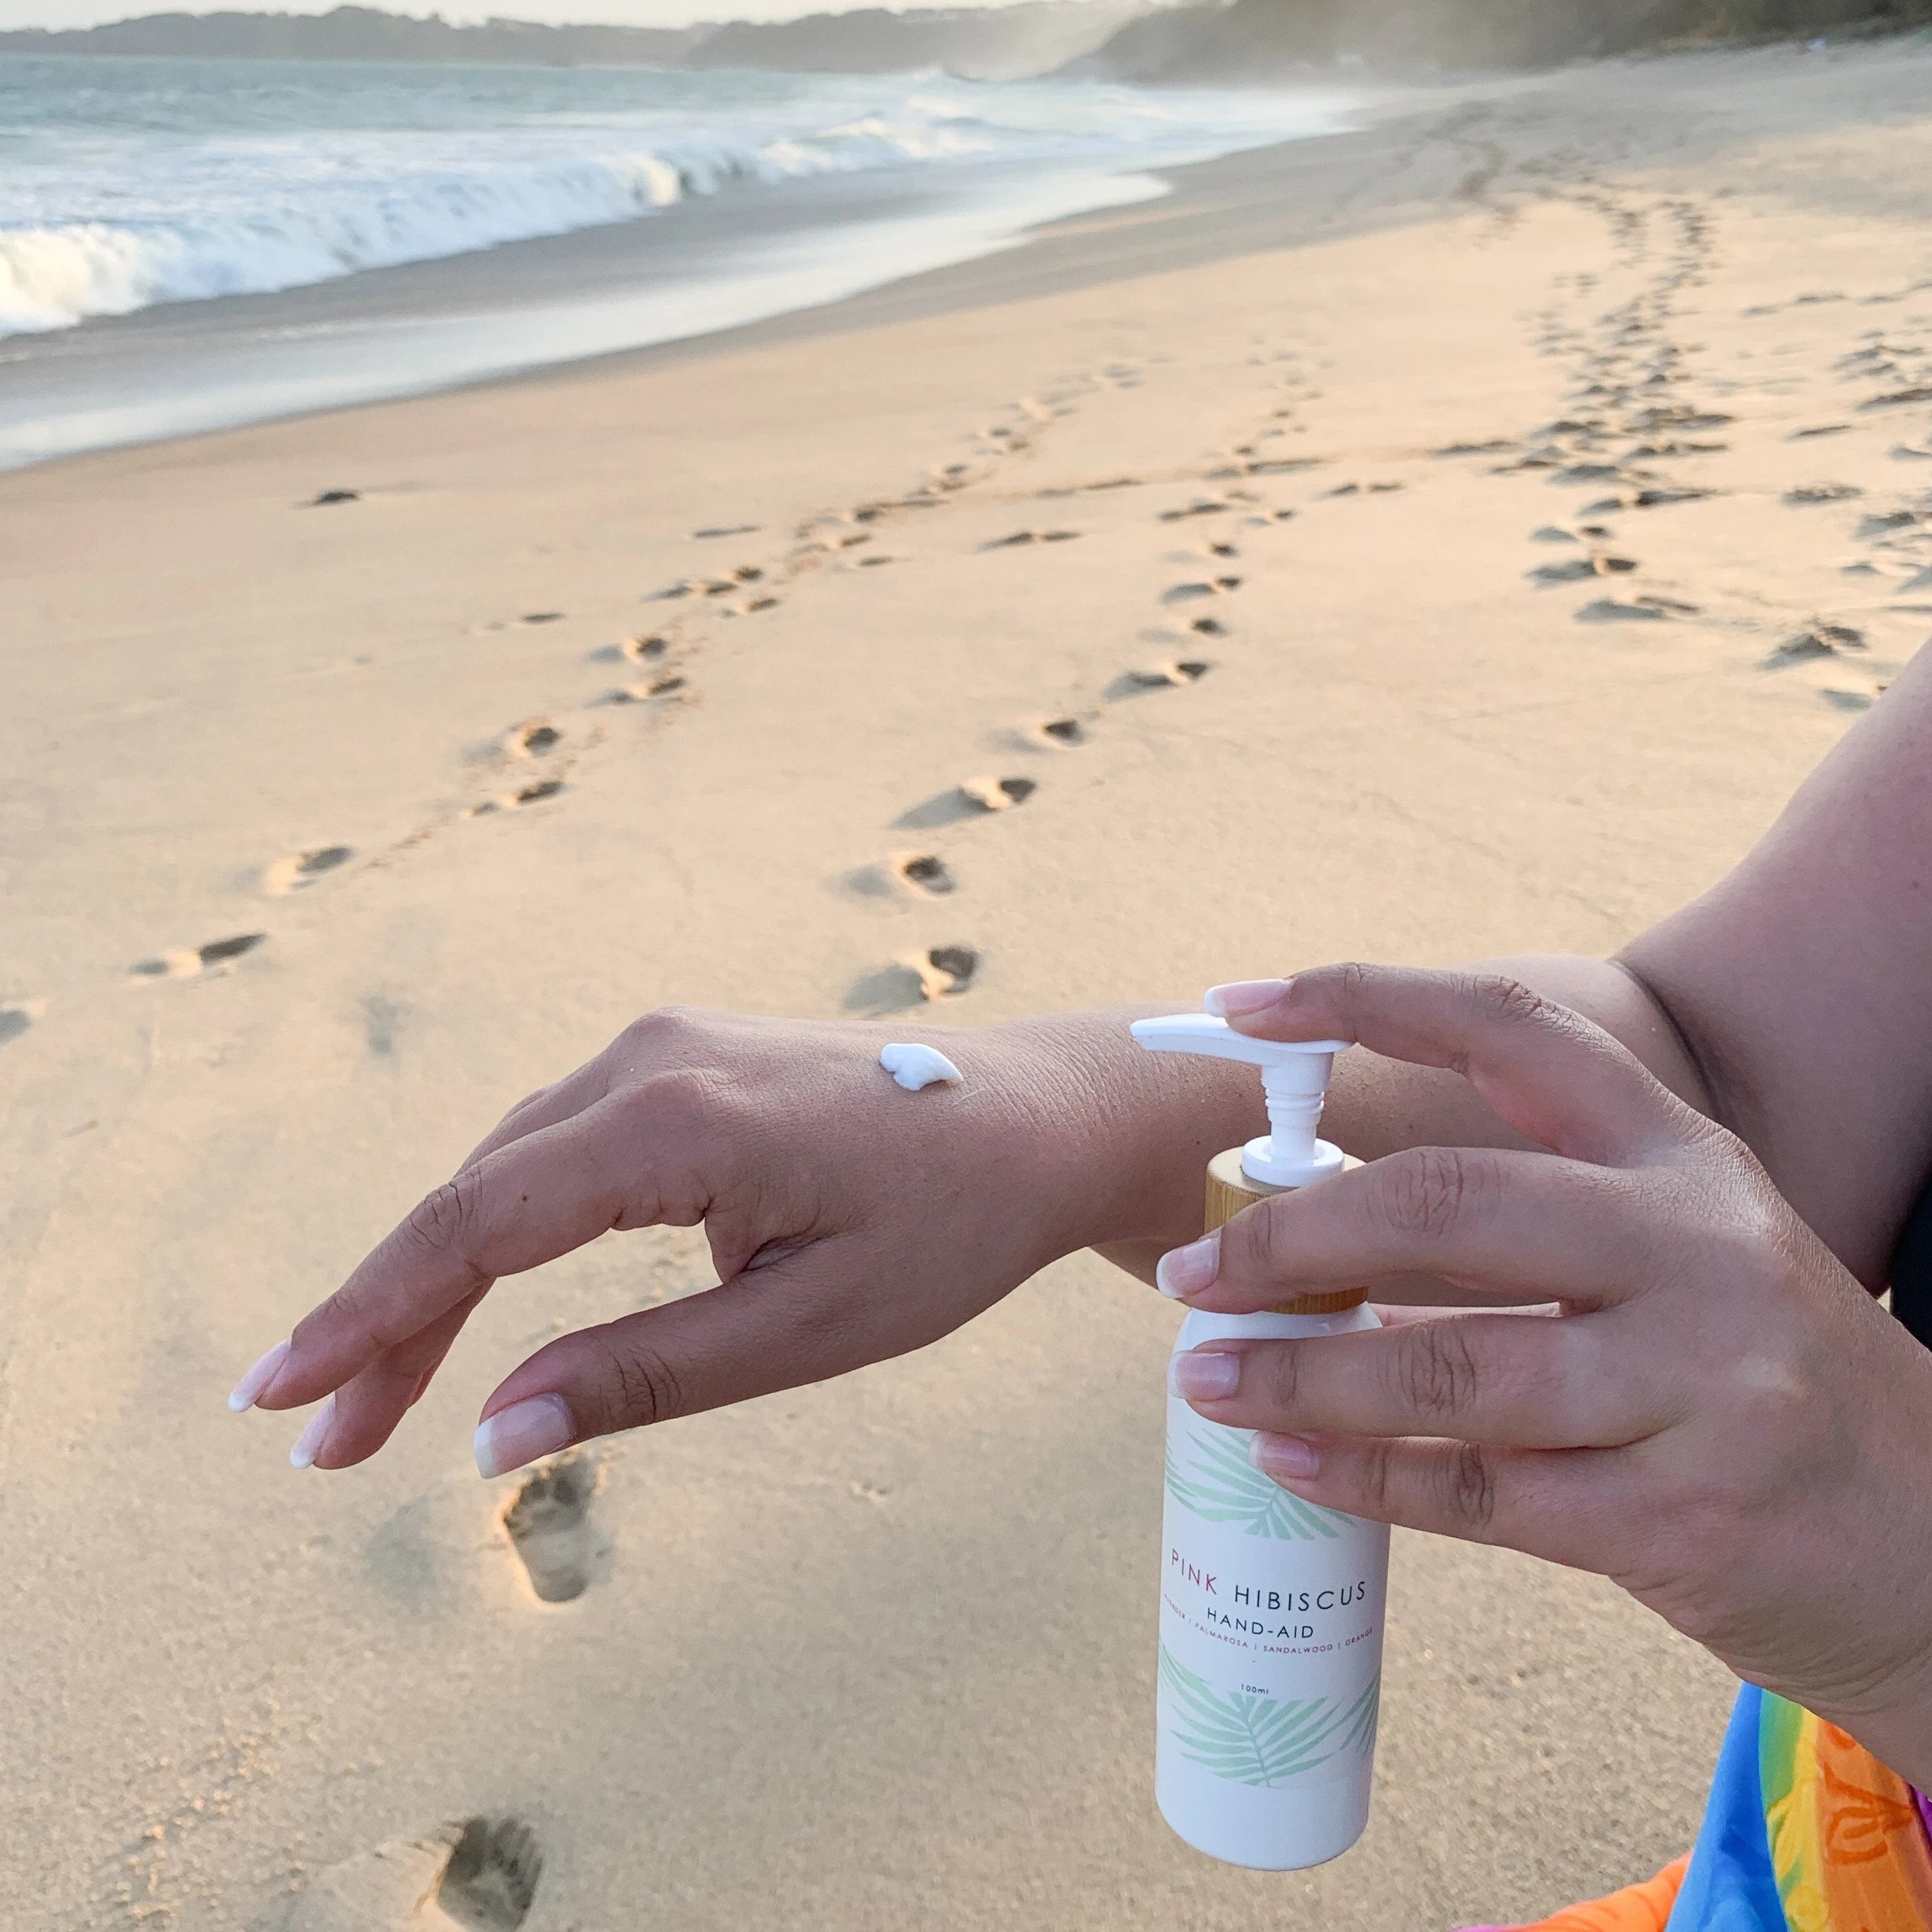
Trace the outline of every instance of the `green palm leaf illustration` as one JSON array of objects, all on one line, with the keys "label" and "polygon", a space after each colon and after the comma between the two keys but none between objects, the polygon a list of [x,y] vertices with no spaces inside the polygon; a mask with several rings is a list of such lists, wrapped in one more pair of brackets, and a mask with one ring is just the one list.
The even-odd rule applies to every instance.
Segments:
[{"label": "green palm leaf illustration", "polygon": [[1336,1514],[1294,1497],[1252,1466],[1246,1450],[1250,1433],[1218,1428],[1190,1432],[1186,1438],[1187,1462],[1185,1469],[1178,1466],[1171,1447],[1166,1464],[1166,1486],[1185,1508],[1207,1521],[1239,1522],[1250,1534],[1284,1540],[1334,1539],[1345,1520]]},{"label": "green palm leaf illustration", "polygon": [[1337,1752],[1352,1750],[1364,1757],[1372,1756],[1377,1737],[1380,1677],[1376,1678],[1337,1721]]},{"label": "green palm leaf illustration", "polygon": [[[1330,1699],[1276,1700],[1253,1694],[1222,1693],[1180,1664],[1162,1645],[1160,1652],[1160,1675],[1174,1698],[1174,1739],[1186,1756],[1222,1779],[1250,1786],[1272,1786],[1327,1762],[1359,1731],[1364,1700],[1338,1714]],[[1369,1736],[1372,1742],[1372,1701]],[[1372,1686],[1364,1699],[1374,1700]]]}]

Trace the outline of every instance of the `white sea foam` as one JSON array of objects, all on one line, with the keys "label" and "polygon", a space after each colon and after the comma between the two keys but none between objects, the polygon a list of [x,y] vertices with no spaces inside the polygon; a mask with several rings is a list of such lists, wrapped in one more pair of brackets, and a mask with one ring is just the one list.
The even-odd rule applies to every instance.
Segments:
[{"label": "white sea foam", "polygon": [[646,216],[674,202],[806,176],[870,169],[970,166],[978,162],[1139,165],[1198,158],[1338,125],[1348,104],[1335,98],[1140,92],[1090,84],[958,82],[938,77],[761,76],[616,70],[318,70],[278,64],[0,60],[0,334],[50,330],[162,302],[276,290]]}]

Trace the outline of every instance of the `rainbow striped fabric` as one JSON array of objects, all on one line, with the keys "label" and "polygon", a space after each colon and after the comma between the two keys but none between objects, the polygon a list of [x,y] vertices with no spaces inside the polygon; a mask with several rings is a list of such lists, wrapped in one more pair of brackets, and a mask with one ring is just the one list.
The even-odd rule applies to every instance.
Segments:
[{"label": "rainbow striped fabric", "polygon": [[1843,1732],[1784,1700],[1747,1685],[1740,1694],[1719,1760],[1695,1849],[1648,1882],[1564,1911],[1518,1932],[1932,1932],[1932,1805]]}]

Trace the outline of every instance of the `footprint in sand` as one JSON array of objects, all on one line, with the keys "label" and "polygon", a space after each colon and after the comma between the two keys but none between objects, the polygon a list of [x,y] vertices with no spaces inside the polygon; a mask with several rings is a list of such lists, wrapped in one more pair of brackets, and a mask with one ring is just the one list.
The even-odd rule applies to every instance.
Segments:
[{"label": "footprint in sand", "polygon": [[958,792],[972,805],[986,812],[1004,811],[1025,801],[1037,788],[1037,781],[1025,777],[1000,778],[988,776],[976,776],[960,782]]},{"label": "footprint in sand", "polygon": [[1169,509],[1159,513],[1159,521],[1174,522],[1202,516],[1227,513],[1234,506],[1225,500],[1202,499],[1182,507]]},{"label": "footprint in sand", "polygon": [[1228,635],[1228,626],[1218,618],[1205,616],[1192,620],[1188,628],[1192,632],[1202,635],[1216,638]]},{"label": "footprint in sand", "polygon": [[1087,742],[1087,732],[1081,721],[1073,718],[1061,718],[1044,722],[1038,728],[1040,735],[1057,745],[1066,747],[1076,746]]},{"label": "footprint in sand", "polygon": [[680,673],[668,673],[652,679],[610,690],[599,702],[606,705],[626,705],[668,698],[687,688],[687,679]]},{"label": "footprint in sand", "polygon": [[286,1916],[272,1918],[278,1932],[518,1932],[529,1916],[544,1867],[539,1844],[532,1831],[518,1820],[473,1817],[416,1840],[388,1841],[324,1870],[289,1904]]},{"label": "footprint in sand", "polygon": [[1839,423],[1804,428],[1791,432],[1786,440],[1794,442],[1828,437],[1848,432],[1852,426],[1849,424]]},{"label": "footprint in sand", "polygon": [[1190,581],[1172,586],[1162,593],[1160,600],[1165,604],[1181,604],[1217,596],[1239,589],[1243,580],[1239,576],[1220,576],[1210,581]]},{"label": "footprint in sand", "polygon": [[1932,402],[1932,384],[1918,385],[1873,397],[1858,406],[1862,410],[1873,410]]},{"label": "footprint in sand", "polygon": [[29,1030],[34,1024],[38,1003],[34,1006],[22,1004],[0,1006],[0,1045],[4,1045],[20,1036]]},{"label": "footprint in sand", "polygon": [[1782,500],[1788,506],[1797,507],[1829,504],[1858,499],[1865,494],[1860,487],[1844,483],[1821,483],[1796,487],[1784,492]]},{"label": "footprint in sand", "polygon": [[518,757],[540,757],[553,750],[561,740],[562,733],[547,720],[539,718],[526,721],[511,728],[502,738],[502,748],[509,755]]},{"label": "footprint in sand", "polygon": [[971,946],[953,944],[901,956],[890,965],[865,976],[849,992],[844,1003],[848,1011],[878,1016],[908,1011],[922,1004],[962,994],[971,984],[982,963],[981,955]]},{"label": "footprint in sand", "polygon": [[1868,540],[1916,526],[1928,520],[1925,515],[1910,509],[1868,514],[1862,519],[1855,535],[1861,540]]},{"label": "footprint in sand", "polygon": [[567,614],[560,610],[545,610],[520,614],[518,621],[528,626],[542,626],[561,621]]},{"label": "footprint in sand", "polygon": [[1592,623],[1665,621],[1673,616],[1688,616],[1699,614],[1699,607],[1660,596],[1646,596],[1629,601],[1602,597],[1583,607],[1575,614],[1577,622]]},{"label": "footprint in sand", "polygon": [[256,932],[237,935],[206,944],[197,948],[173,950],[158,957],[139,962],[130,970],[131,976],[144,980],[195,976],[242,957],[266,941],[267,934]]},{"label": "footprint in sand", "polygon": [[264,890],[272,896],[283,896],[306,887],[322,875],[344,865],[354,855],[352,848],[338,844],[310,849],[276,860],[266,868],[263,877]]},{"label": "footprint in sand", "polygon": [[1627,557],[1600,554],[1569,559],[1539,566],[1526,574],[1532,581],[1547,586],[1574,582],[1600,575],[1627,574],[1637,569],[1636,560]]},{"label": "footprint in sand", "polygon": [[361,500],[361,491],[354,489],[332,488],[322,490],[305,503],[303,507],[325,507],[355,502]]},{"label": "footprint in sand", "polygon": [[1862,650],[1868,647],[1865,633],[1849,626],[1816,621],[1779,645],[1766,662],[1768,668],[1812,658],[1838,655],[1844,650]]},{"label": "footprint in sand", "polygon": [[1077,539],[1082,532],[1061,528],[1040,532],[1028,528],[987,542],[980,547],[984,551],[1047,544],[1055,544]]},{"label": "footprint in sand", "polygon": [[504,811],[519,809],[555,796],[565,788],[562,780],[550,779],[536,781],[467,809],[461,815],[468,819]]},{"label": "footprint in sand", "polygon": [[1656,485],[1597,500],[1586,507],[1581,514],[1589,516],[1614,514],[1622,511],[1664,507],[1703,500],[1721,494],[1716,490],[1689,485]]},{"label": "footprint in sand", "polygon": [[436,1886],[433,1905],[450,1923],[466,1932],[518,1932],[530,1912],[543,1868],[541,1847],[531,1828],[518,1820],[476,1817],[464,1822]]},{"label": "footprint in sand", "polygon": [[701,540],[712,539],[755,533],[761,526],[754,524],[745,524],[726,526],[713,526],[699,529],[692,532],[693,538]]},{"label": "footprint in sand", "polygon": [[1185,686],[1198,680],[1212,668],[1206,661],[1185,660],[1132,669],[1122,674],[1110,691],[1109,695],[1123,695],[1133,692],[1161,689]]},{"label": "footprint in sand", "polygon": [[934,854],[922,854],[897,856],[889,862],[892,875],[922,896],[940,896],[952,894],[957,888],[957,884],[943,859]]},{"label": "footprint in sand", "polygon": [[587,1588],[599,1553],[588,1521],[590,1504],[602,1485],[603,1467],[595,1458],[580,1454],[568,1454],[542,1465],[526,1479],[502,1513],[501,1522],[538,1599],[551,1604],[574,1600]]},{"label": "footprint in sand", "polygon": [[964,945],[946,945],[934,947],[908,962],[917,976],[921,996],[929,1002],[964,993],[971,984],[980,963],[980,956],[975,949]]}]

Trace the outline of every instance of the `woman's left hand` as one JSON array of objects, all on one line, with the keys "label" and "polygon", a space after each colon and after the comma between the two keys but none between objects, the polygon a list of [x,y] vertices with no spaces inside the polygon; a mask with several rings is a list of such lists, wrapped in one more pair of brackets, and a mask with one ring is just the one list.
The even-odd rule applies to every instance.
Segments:
[{"label": "woman's left hand", "polygon": [[1384,1055],[1460,1072],[1496,1112],[1549,1153],[1419,1148],[1256,1206],[1161,1263],[1162,1288],[1202,1309],[1234,1312],[1412,1270],[1546,1306],[1514,1312],[1387,1311],[1383,1329],[1300,1341],[1213,1342],[1176,1360],[1176,1388],[1208,1419],[1257,1432],[1256,1464],[1298,1496],[1354,1514],[1522,1551],[1607,1576],[1743,1676],[1843,1726],[1904,1778],[1932,1786],[1932,1356],[1880,1309],[1787,1204],[1742,1142],[1677,1100],[1606,1033],[1505,979],[1346,965],[1225,992],[1230,1024],[1260,1038],[1355,1040]]}]

